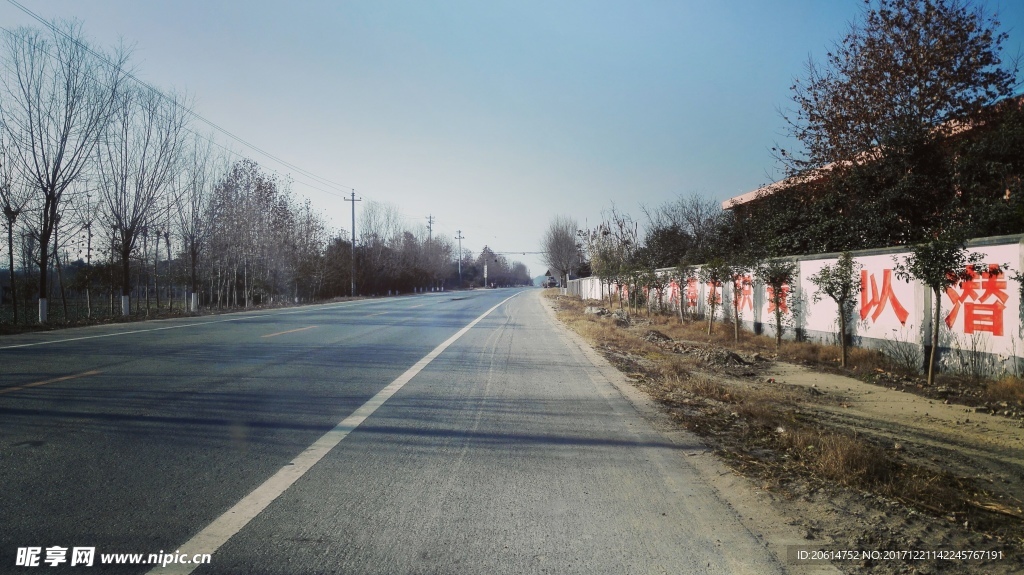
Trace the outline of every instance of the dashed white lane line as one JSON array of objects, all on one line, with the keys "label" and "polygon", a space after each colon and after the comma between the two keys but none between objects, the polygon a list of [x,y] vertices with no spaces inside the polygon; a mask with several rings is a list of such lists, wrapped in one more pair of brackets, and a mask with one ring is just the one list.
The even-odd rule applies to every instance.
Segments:
[{"label": "dashed white lane line", "polygon": [[314,325],[295,329],[269,334],[261,336],[261,338],[268,338],[288,334],[304,331],[317,328],[318,326]]},{"label": "dashed white lane line", "polygon": [[[104,334],[86,336],[5,346],[0,346],[1,350],[48,345],[85,340],[111,337],[184,328],[189,327],[202,326],[260,318],[275,315],[290,315],[300,313],[307,313],[314,310],[311,308],[299,310],[282,312],[275,312],[216,320],[196,322],[185,324]],[[342,302],[338,304],[326,304],[331,307],[349,306],[377,302],[381,300],[366,300],[354,302]]]},{"label": "dashed white lane line", "polygon": [[18,386],[0,389],[0,394],[4,394],[30,388],[79,378],[100,374],[101,372],[97,370],[93,370],[77,374],[59,377],[47,380],[26,384]]},{"label": "dashed white lane line", "polygon": [[[518,295],[518,293],[502,301],[479,316],[435,348],[355,411],[339,423],[289,463],[178,549],[175,552],[190,558],[198,554],[213,554],[300,478],[391,397],[451,345],[492,312]],[[148,572],[153,575],[189,575],[199,564],[172,564],[165,567],[156,567]]]}]

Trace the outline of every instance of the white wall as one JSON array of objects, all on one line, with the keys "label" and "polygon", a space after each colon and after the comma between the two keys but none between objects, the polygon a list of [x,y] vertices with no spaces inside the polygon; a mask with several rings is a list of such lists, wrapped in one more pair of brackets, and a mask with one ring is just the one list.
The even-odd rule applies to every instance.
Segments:
[{"label": "white wall", "polygon": [[[1024,271],[1024,235],[975,239],[968,243],[968,251],[983,254],[985,262],[1008,267],[1008,271],[995,276],[984,270],[971,282],[950,289],[942,295],[940,348],[950,351],[969,345],[1005,363],[1013,358],[1024,359],[1024,315],[1021,310],[1020,284],[1013,276]],[[922,348],[930,343],[932,294],[922,283],[899,280],[893,270],[895,264],[911,254],[902,248],[852,252],[855,262],[861,266],[862,289],[857,301],[851,333],[862,346],[883,347],[889,342],[905,342]],[[817,288],[809,279],[825,265],[835,264],[839,253],[790,258],[798,263],[798,275],[787,301],[784,337],[793,338],[799,332],[808,339],[829,342],[834,341],[838,330],[837,305],[827,296],[814,303]],[[774,334],[774,314],[769,311],[770,299],[765,286],[756,281],[741,294],[741,319],[749,328]],[[687,310],[705,314],[710,286],[693,279],[681,285],[671,282],[663,299],[676,309],[681,295]],[[570,292],[585,299],[608,299],[609,286],[602,291],[597,277],[570,281]],[[718,288],[722,303],[716,311],[716,318],[732,318],[732,285]],[[658,270],[667,275],[673,270]]]}]

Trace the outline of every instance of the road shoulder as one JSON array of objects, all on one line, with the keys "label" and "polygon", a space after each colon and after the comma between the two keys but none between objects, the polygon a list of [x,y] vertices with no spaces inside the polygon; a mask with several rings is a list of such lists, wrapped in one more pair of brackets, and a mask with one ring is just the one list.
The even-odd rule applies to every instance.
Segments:
[{"label": "road shoulder", "polygon": [[839,570],[830,565],[791,564],[787,559],[787,546],[806,546],[812,543],[806,539],[803,532],[794,525],[795,521],[783,515],[771,504],[774,498],[768,493],[733,471],[720,461],[699,437],[692,433],[680,429],[654,400],[631,384],[622,372],[612,365],[581,337],[558,320],[550,300],[538,294],[537,298],[561,336],[579,350],[650,426],[667,440],[679,445],[700,445],[705,448],[700,451],[688,451],[686,460],[725,503],[735,511],[738,519],[776,558],[778,562],[787,572],[797,574],[839,574]]}]

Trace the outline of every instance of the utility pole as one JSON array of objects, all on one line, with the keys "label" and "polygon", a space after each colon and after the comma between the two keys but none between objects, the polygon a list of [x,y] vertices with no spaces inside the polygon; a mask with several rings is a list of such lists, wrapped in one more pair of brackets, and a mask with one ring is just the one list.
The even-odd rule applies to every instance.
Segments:
[{"label": "utility pole", "polygon": [[483,274],[484,276],[483,286],[485,289],[489,287],[488,284],[488,258],[486,254],[490,252],[489,248],[486,244],[481,254],[484,264]]},{"label": "utility pole", "polygon": [[465,238],[462,234],[461,230],[457,230],[457,234],[456,238],[459,242],[459,256],[458,260],[459,278],[459,289],[461,289],[463,285],[461,264],[462,260],[462,253],[461,240]]},{"label": "utility pole", "polygon": [[351,282],[351,295],[353,298],[356,294],[355,265],[356,258],[355,257],[355,202],[362,201],[362,198],[356,200],[354,188],[351,193],[351,199],[347,198],[344,198],[345,201],[352,201],[352,214],[351,249],[351,266],[350,270]]},{"label": "utility pole", "polygon": [[428,243],[431,241],[432,237],[432,226],[434,222],[435,219],[432,215],[428,215],[427,219],[428,221]]}]

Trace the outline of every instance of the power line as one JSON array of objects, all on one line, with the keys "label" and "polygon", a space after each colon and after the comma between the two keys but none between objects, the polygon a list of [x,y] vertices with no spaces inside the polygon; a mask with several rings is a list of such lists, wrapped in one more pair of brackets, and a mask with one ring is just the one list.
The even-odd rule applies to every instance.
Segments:
[{"label": "power line", "polygon": [[[261,166],[261,168],[280,178],[289,180],[328,195],[339,198],[344,198],[346,195],[320,187],[302,179],[290,173],[283,173],[271,167],[265,166]],[[228,147],[198,131],[186,126],[184,130],[205,142],[221,150],[227,154],[242,159],[248,158],[234,149]],[[13,37],[17,38],[10,29],[0,25],[0,29]],[[156,88],[146,85],[145,87],[158,93],[161,98],[167,98],[164,94],[160,93]],[[197,117],[201,117],[196,113],[183,107],[189,114]],[[45,53],[52,58],[54,58],[53,54]],[[7,61],[7,59],[0,57],[0,60]],[[410,219],[414,219],[404,215],[402,216]],[[207,120],[202,121],[209,123]]]},{"label": "power line", "polygon": [[[319,184],[341,191],[348,192],[354,188],[326,179],[287,161],[238,136],[201,115],[192,109],[182,107],[190,116],[245,147],[254,151],[315,181]],[[110,66],[120,70],[125,76],[143,87],[153,92],[161,98],[175,105],[181,105],[155,87],[140,79],[129,71],[121,69],[105,55],[95,51],[91,47],[66,33],[48,21],[15,0],[8,0],[8,2],[55,33],[73,42],[93,56]],[[328,194],[342,196],[313,186],[309,186]],[[4,28],[9,34],[11,30]],[[228,150],[230,154],[235,152]]]},{"label": "power line", "polygon": [[[330,196],[350,201],[348,196],[355,191],[353,187],[327,179],[294,164],[250,142],[215,123],[192,109],[186,107],[154,86],[144,81],[129,71],[119,67],[107,56],[95,50],[87,44],[72,36],[16,0],[6,0],[11,4],[53,32],[72,42],[105,64],[120,71],[125,77],[174,105],[179,107],[191,117],[247,148],[281,165],[291,169],[297,174],[313,181],[306,181],[292,173],[283,174],[274,168],[263,167],[272,173]],[[187,126],[186,131],[232,156],[246,158],[241,153]],[[403,218],[412,221],[420,219],[400,212]],[[433,224],[437,220],[428,220],[428,233],[432,233]],[[10,29],[0,25],[0,29],[17,38]],[[362,199],[373,200],[363,192]],[[52,58],[57,58],[52,54],[47,54]]]}]

